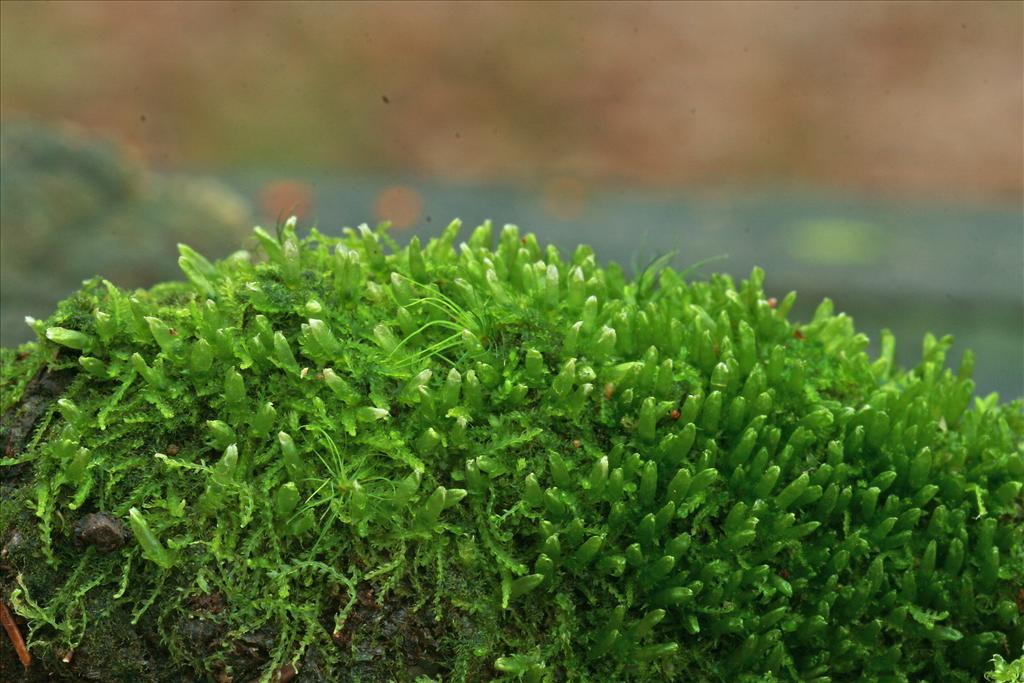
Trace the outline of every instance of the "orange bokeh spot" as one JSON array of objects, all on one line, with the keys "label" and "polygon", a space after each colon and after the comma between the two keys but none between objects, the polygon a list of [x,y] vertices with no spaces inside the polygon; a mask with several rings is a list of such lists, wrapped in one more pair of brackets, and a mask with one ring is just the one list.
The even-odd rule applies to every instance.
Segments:
[{"label": "orange bokeh spot", "polygon": [[375,198],[374,211],[377,221],[389,221],[392,227],[399,230],[411,227],[419,220],[423,210],[423,199],[419,192],[409,186],[391,186],[380,191]]},{"label": "orange bokeh spot", "polygon": [[261,211],[268,219],[279,220],[283,221],[293,215],[300,219],[308,216],[312,209],[314,197],[314,189],[310,184],[297,180],[283,179],[266,183],[260,190],[258,200]]},{"label": "orange bokeh spot", "polygon": [[565,220],[572,220],[580,218],[586,211],[588,198],[586,186],[578,179],[567,177],[561,177],[552,179],[546,183],[543,189],[543,198],[546,211],[553,216]]}]

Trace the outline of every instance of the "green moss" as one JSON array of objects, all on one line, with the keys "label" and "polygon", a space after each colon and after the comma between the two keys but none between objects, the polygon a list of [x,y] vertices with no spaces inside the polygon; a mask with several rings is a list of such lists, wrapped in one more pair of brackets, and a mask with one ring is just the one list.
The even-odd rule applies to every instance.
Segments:
[{"label": "green moss", "polygon": [[994,655],[992,662],[992,670],[986,673],[986,680],[996,683],[1024,683],[1024,655],[1013,661],[1008,662],[998,655]]},{"label": "green moss", "polygon": [[[30,536],[8,560],[5,597],[28,622],[33,650],[43,658],[84,646],[116,612],[157,632],[175,670],[242,680],[292,666],[311,680],[482,680],[977,680],[996,653],[1020,651],[1024,624],[1015,599],[1024,579],[1024,415],[1022,403],[973,398],[969,354],[955,374],[944,366],[950,339],[925,338],[921,364],[908,372],[893,367],[890,336],[878,360],[866,356],[867,339],[826,301],[807,325],[787,321],[792,295],[777,305],[763,295],[761,270],[737,286],[725,275],[694,283],[659,262],[630,282],[616,265],[601,269],[586,246],[567,258],[506,226],[493,249],[489,224],[455,249],[457,222],[428,245],[400,249],[382,232],[347,230],[342,238],[256,230],[264,261],[243,252],[214,265],[185,246],[179,263],[189,282],[129,293],[96,279],[35,327],[40,339],[21,360],[4,351],[3,404],[16,415],[37,371],[67,373],[66,389],[38,415],[3,467],[31,467],[31,477],[5,491],[3,532]],[[113,555],[75,546],[72,525],[87,511],[110,512],[131,528],[130,542]],[[127,663],[107,678],[131,676]]]}]

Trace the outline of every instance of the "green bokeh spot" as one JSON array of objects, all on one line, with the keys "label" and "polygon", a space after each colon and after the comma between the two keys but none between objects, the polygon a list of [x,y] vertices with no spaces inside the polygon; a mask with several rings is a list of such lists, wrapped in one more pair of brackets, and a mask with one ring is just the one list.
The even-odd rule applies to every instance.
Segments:
[{"label": "green bokeh spot", "polygon": [[868,264],[874,262],[880,253],[878,247],[881,241],[879,226],[866,222],[837,219],[823,219],[803,222],[797,226],[790,248],[792,255],[803,261],[820,264],[851,265]]}]

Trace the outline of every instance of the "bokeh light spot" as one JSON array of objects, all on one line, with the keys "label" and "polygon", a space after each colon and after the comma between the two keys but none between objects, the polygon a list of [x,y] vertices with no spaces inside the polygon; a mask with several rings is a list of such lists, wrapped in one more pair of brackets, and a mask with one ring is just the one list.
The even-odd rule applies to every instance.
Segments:
[{"label": "bokeh light spot", "polygon": [[294,215],[300,219],[307,218],[312,210],[314,198],[314,189],[310,184],[303,181],[290,179],[282,179],[266,183],[259,192],[258,200],[261,211],[267,219],[278,220],[282,221]]},{"label": "bokeh light spot", "polygon": [[809,263],[837,265],[863,265],[875,262],[880,255],[878,246],[883,244],[884,230],[872,224],[859,221],[840,219],[823,219],[811,221],[806,221],[797,226],[789,251],[799,259]]},{"label": "bokeh light spot", "polygon": [[399,230],[411,227],[419,220],[423,210],[423,200],[419,192],[412,187],[404,186],[391,186],[380,191],[375,198],[374,209],[375,218],[379,221],[389,221],[392,227]]},{"label": "bokeh light spot", "polygon": [[543,193],[544,209],[551,215],[563,220],[575,220],[581,218],[586,211],[588,200],[588,194],[586,186],[579,180],[571,177],[560,177],[549,180],[544,186]]}]

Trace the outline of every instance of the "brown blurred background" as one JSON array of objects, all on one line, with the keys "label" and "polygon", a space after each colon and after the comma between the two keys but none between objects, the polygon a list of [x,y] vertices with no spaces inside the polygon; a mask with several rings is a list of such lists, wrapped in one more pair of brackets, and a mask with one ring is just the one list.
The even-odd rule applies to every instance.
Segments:
[{"label": "brown blurred background", "polygon": [[132,144],[149,162],[167,168],[262,166],[411,172],[460,180],[531,181],[549,175],[654,186],[802,183],[902,196],[1018,200],[1024,190],[1021,63],[1024,4],[1017,2],[775,3],[537,3],[6,2],[2,2],[2,114],[68,120]]},{"label": "brown blurred background", "polygon": [[924,331],[951,332],[978,353],[978,391],[1001,390],[1005,399],[1024,392],[1024,2],[492,2],[2,2],[0,6],[0,303],[0,342],[10,345],[28,338],[23,315],[44,316],[84,278],[100,271],[128,288],[176,276],[174,243],[185,240],[218,257],[236,247],[253,221],[274,223],[293,213],[327,232],[365,221],[388,220],[405,234],[433,235],[452,217],[514,222],[565,249],[586,241],[603,257],[629,265],[678,248],[677,267],[729,253],[711,267],[742,277],[756,264],[767,268],[772,294],[799,289],[798,317],[828,295],[874,339],[883,326],[895,329],[900,363],[916,363]]}]

